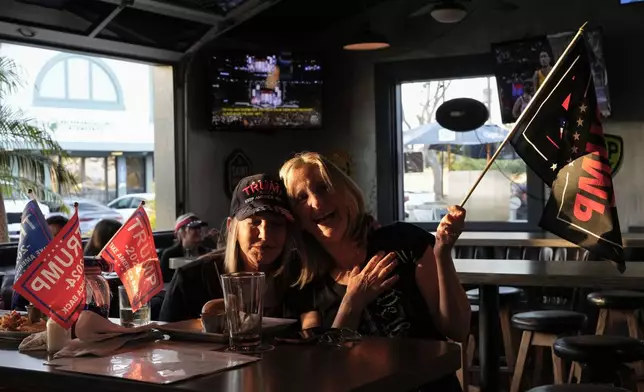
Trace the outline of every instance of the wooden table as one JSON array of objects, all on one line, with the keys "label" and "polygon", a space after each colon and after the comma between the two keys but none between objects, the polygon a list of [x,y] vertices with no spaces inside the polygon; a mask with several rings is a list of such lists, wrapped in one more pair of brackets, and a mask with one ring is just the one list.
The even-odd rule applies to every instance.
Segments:
[{"label": "wooden table", "polygon": [[612,288],[627,289],[644,289],[644,262],[627,262],[626,273],[620,274],[611,262],[580,261],[550,261],[483,259],[457,259],[454,264],[462,284],[480,284],[479,301],[479,352],[481,368],[481,392],[499,392],[499,353],[500,338],[498,332],[498,286],[521,286],[608,289]]},{"label": "wooden table", "polygon": [[[520,232],[477,232],[465,231],[460,236],[457,242],[456,246],[490,246],[525,247],[577,247],[576,245],[561,238],[548,233]],[[624,247],[644,247],[644,233],[622,233]]]},{"label": "wooden table", "polygon": [[100,377],[60,371],[43,364],[45,353],[26,355],[0,345],[0,376],[2,387],[15,392],[48,390],[66,392],[91,388],[92,392],[121,392],[132,389],[139,392],[175,390],[180,391],[234,392],[277,391],[281,392],[374,391],[408,391],[453,373],[460,367],[460,350],[457,345],[445,342],[405,339],[367,338],[350,348],[321,346],[278,345],[273,351],[263,354],[261,361],[234,369],[172,384],[161,386],[108,377]]}]

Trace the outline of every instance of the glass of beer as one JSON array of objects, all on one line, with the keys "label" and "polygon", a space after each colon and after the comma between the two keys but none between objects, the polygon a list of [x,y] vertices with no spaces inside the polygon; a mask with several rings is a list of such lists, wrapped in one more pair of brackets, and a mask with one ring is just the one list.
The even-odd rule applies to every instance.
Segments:
[{"label": "glass of beer", "polygon": [[263,310],[263,301],[265,282],[265,274],[261,272],[238,272],[221,275],[222,284],[229,335],[229,349],[233,351],[246,352],[254,352],[260,350],[261,342],[261,333]]},{"label": "glass of beer", "polygon": [[132,311],[132,306],[124,286],[118,286],[119,302],[120,322],[123,327],[131,328],[132,327],[137,327],[149,324],[151,320],[151,315],[149,303],[147,303],[142,306],[135,312]]}]

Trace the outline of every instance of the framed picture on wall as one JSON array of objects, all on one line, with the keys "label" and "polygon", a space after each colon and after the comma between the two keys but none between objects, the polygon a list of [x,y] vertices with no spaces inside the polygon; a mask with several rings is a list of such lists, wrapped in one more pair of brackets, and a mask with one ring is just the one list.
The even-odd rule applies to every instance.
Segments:
[{"label": "framed picture on wall", "polygon": [[227,158],[225,162],[225,190],[229,198],[231,198],[235,188],[241,179],[252,174],[252,164],[250,160],[244,152],[240,150],[234,150]]}]

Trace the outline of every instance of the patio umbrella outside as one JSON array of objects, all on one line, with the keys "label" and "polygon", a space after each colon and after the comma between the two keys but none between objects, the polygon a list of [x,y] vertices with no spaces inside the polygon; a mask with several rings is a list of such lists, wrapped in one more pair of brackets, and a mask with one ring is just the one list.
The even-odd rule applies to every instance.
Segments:
[{"label": "patio umbrella outside", "polygon": [[446,129],[437,123],[425,124],[411,130],[403,132],[403,145],[415,144],[432,145],[477,145],[498,143],[503,141],[509,132],[508,130],[499,126],[492,124],[487,124],[474,130],[465,132],[454,132]]}]

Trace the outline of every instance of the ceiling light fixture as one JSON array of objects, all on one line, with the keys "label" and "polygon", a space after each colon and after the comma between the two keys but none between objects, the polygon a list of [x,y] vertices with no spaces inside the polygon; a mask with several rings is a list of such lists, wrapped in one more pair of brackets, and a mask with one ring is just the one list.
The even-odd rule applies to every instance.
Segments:
[{"label": "ceiling light fixture", "polygon": [[453,1],[444,1],[433,8],[431,12],[431,16],[437,21],[441,23],[457,23],[463,20],[467,14],[467,10],[463,5]]},{"label": "ceiling light fixture", "polygon": [[364,24],[357,35],[351,40],[343,46],[343,49],[353,51],[367,51],[388,48],[390,45],[386,37],[371,30],[369,24]]}]

